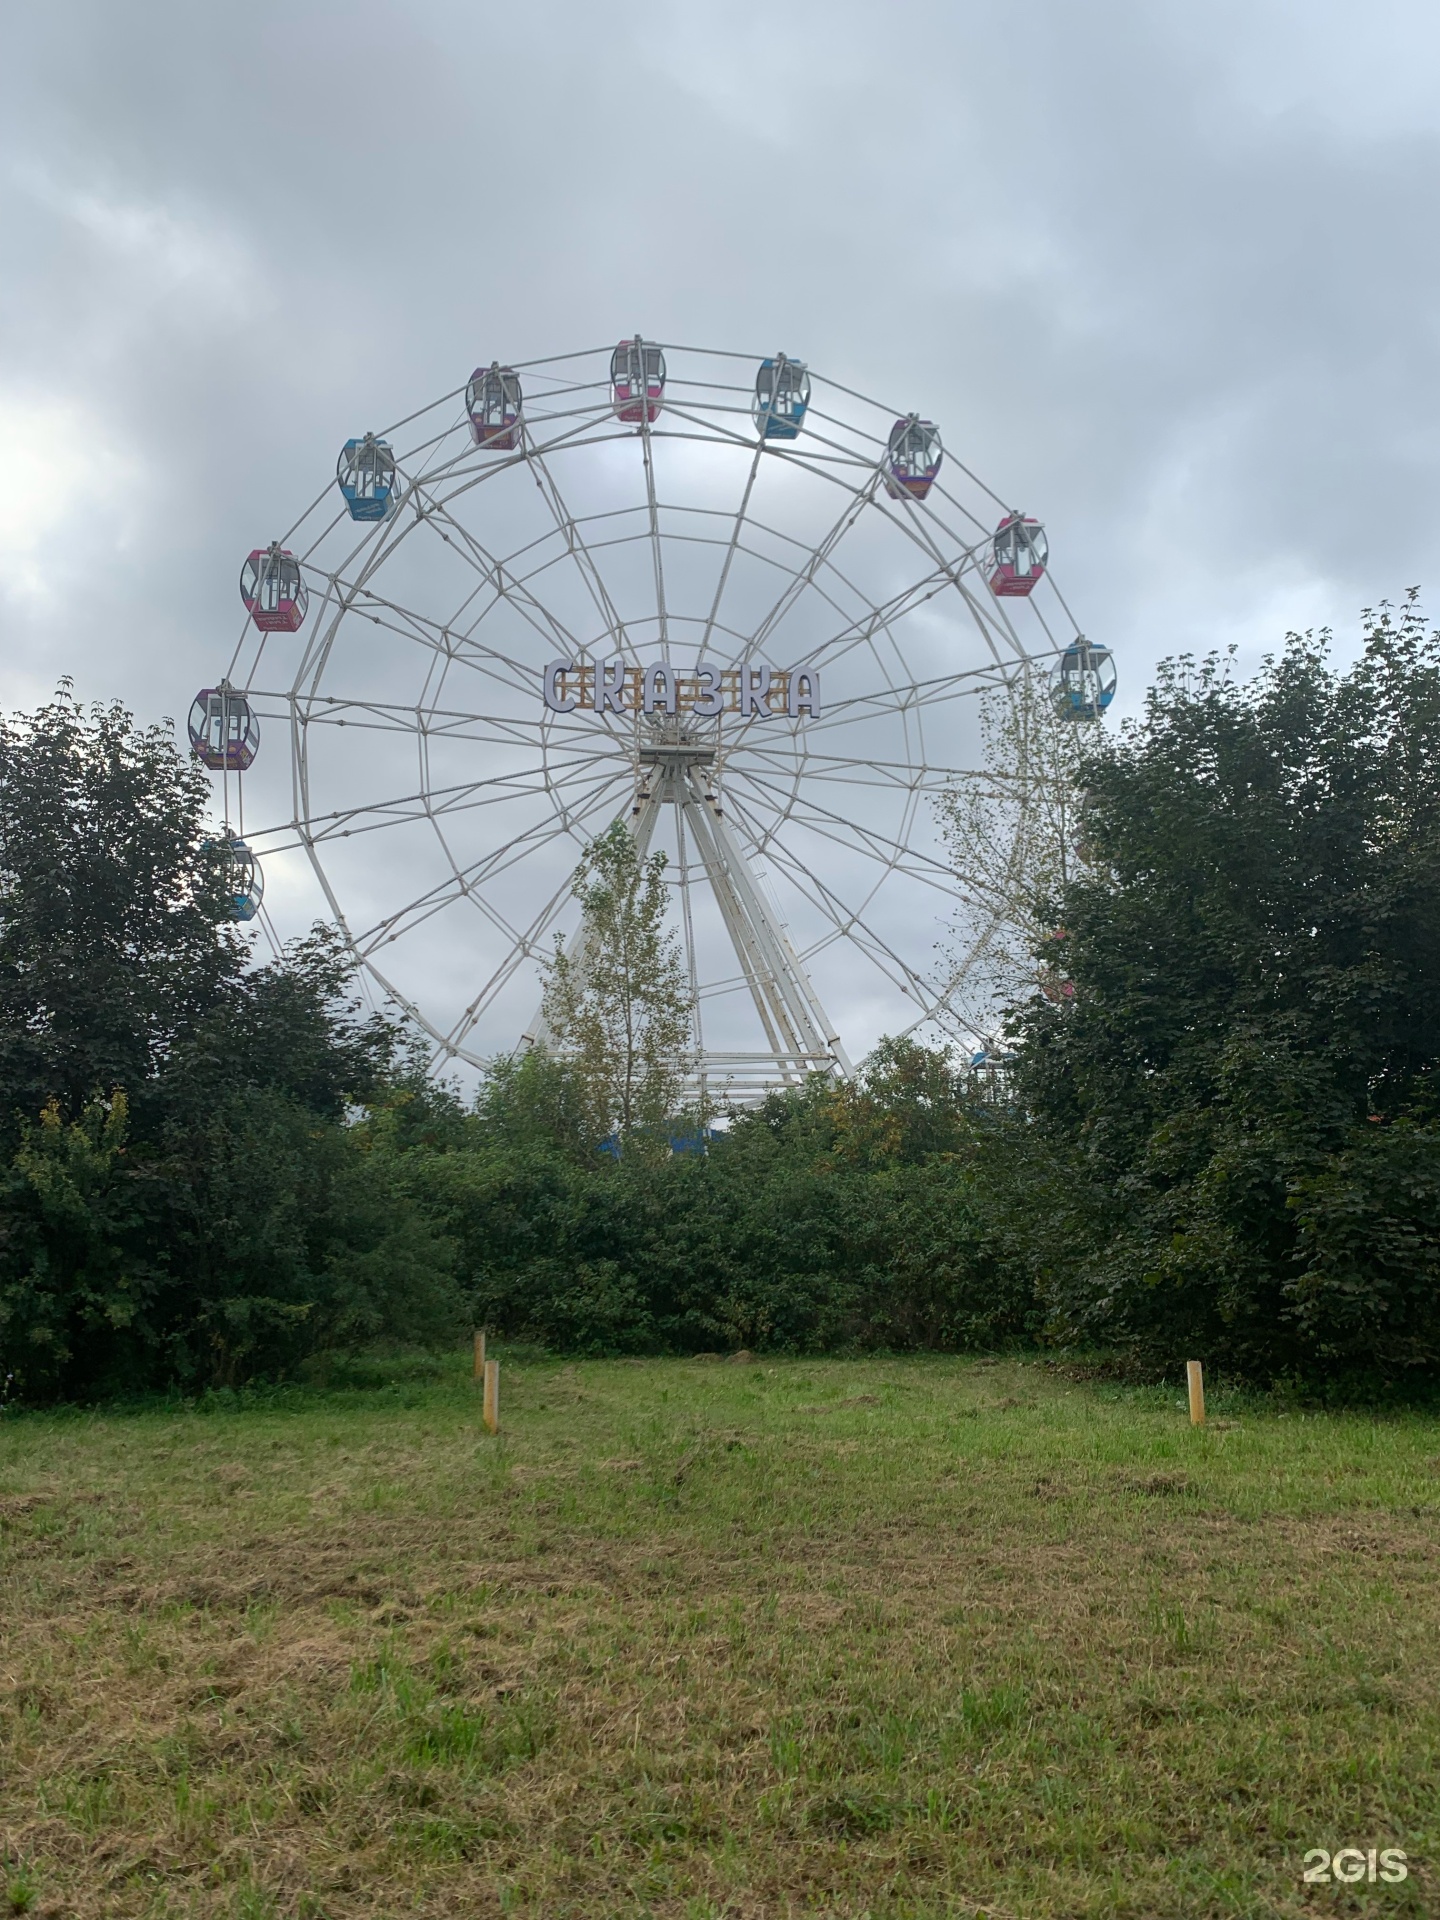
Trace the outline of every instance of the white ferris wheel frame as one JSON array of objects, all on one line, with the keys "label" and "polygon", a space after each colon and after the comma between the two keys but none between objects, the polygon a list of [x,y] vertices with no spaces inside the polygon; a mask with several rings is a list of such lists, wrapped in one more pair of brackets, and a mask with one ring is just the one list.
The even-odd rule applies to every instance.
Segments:
[{"label": "white ferris wheel frame", "polygon": [[[810,981],[810,962],[835,941],[845,941],[907,999],[905,1032],[928,1026],[971,1042],[978,1037],[955,1001],[1012,905],[1013,872],[960,872],[915,841],[920,808],[960,782],[980,781],[1018,805],[1016,843],[1025,837],[1025,789],[994,770],[946,766],[927,751],[925,720],[1053,662],[1080,634],[1051,572],[1024,602],[1029,639],[1016,629],[1015,605],[990,591],[987,568],[997,520],[1015,510],[950,453],[926,498],[894,497],[885,484],[888,423],[905,415],[809,371],[813,394],[797,439],[765,438],[752,417],[753,371],[764,357],[661,344],[670,369],[658,418],[621,422],[606,378],[611,346],[513,364],[526,386],[517,448],[500,452],[473,444],[461,387],[383,431],[418,435],[397,457],[395,510],[385,521],[353,522],[328,487],[287,532],[315,601],[289,686],[262,685],[268,636],[246,625],[229,667],[255,711],[287,726],[292,758],[292,818],[250,838],[260,855],[303,847],[330,912],[366,973],[429,1037],[431,1066],[489,1063],[470,1036],[521,969],[538,967],[571,894],[568,880],[552,890],[523,925],[498,909],[486,889],[558,835],[582,845],[619,817],[647,847],[662,809],[673,805],[681,855],[672,882],[695,1004],[692,1089],[742,1102],[817,1070],[848,1074],[851,1062]],[[713,548],[719,564],[699,640],[683,641],[690,658],[733,672],[759,660],[800,601],[831,608],[835,629],[794,666],[831,668],[857,652],[879,664],[878,682],[863,693],[826,699],[820,715],[777,736],[764,721],[727,714],[703,735],[676,722],[669,737],[638,711],[561,716],[541,706],[542,654],[594,673],[607,656],[641,669],[641,648],[668,662],[677,625],[701,625],[672,606],[666,569],[684,544]],[[458,1019],[442,1025],[386,967],[382,949],[463,898],[480,911],[505,946]],[[370,923],[355,925],[324,864],[330,843],[417,819],[429,822],[449,862],[444,879]],[[338,726],[411,735],[418,772],[414,792],[328,809],[313,780],[311,732]],[[905,955],[871,910],[896,874],[968,906],[972,937],[938,972]],[[421,696],[409,704],[325,689],[347,622],[361,620],[430,655]],[[386,595],[381,571],[407,541],[435,532],[475,577],[468,599],[443,619]],[[749,464],[738,504],[726,509],[670,503],[657,482],[655,453],[663,441],[719,448]],[[555,471],[562,459],[618,440],[638,445],[645,487],[637,504],[572,513]],[[528,476],[547,511],[543,532],[514,551],[492,553],[456,509],[466,494]],[[803,541],[755,515],[752,495],[768,460],[834,489],[836,511],[821,539]],[[963,606],[978,655],[942,675],[907,676],[901,622],[942,596]],[[914,576],[878,602],[844,567],[846,540],[878,514],[914,548]],[[462,864],[446,832],[458,815],[544,794],[552,811]],[[747,991],[767,1036],[765,1047],[740,1054],[706,1048],[704,1000]],[[532,764],[437,787],[429,771],[436,742],[525,750]],[[717,899],[737,969],[700,989],[692,894],[704,879]],[[743,629],[726,624],[727,588],[741,556],[763,560],[779,587],[764,616]],[[623,617],[606,577],[614,548],[648,547],[654,599],[644,616]],[[850,898],[793,845],[798,832],[872,865],[874,881]],[[823,931],[799,944],[754,868],[764,860],[814,913]],[[457,661],[508,696],[512,706],[445,705],[445,685]],[[536,658],[522,659],[485,636],[484,620],[502,603],[535,638]],[[558,565],[594,610],[588,632],[561,618],[546,590]],[[888,759],[850,750],[847,729],[898,722],[902,749]],[[844,804],[869,789],[901,805],[889,831]],[[338,558],[319,551],[346,530],[355,536]],[[538,1012],[523,1039],[549,1037]],[[692,363],[714,379],[674,376]]]}]

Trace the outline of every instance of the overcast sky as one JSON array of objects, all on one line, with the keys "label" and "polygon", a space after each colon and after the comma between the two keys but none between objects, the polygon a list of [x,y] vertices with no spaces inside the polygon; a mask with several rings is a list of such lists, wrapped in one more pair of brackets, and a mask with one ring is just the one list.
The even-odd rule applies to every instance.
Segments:
[{"label": "overcast sky", "polygon": [[1249,663],[1291,627],[1333,623],[1349,646],[1360,606],[1435,582],[1440,444],[1435,227],[1440,16],[1417,0],[1036,1],[1007,8],[950,0],[630,0],[619,8],[546,0],[501,9],[478,0],[91,0],[6,8],[0,116],[0,699],[30,704],[67,672],[86,696],[121,696],[147,718],[179,713],[229,655],[239,561],[323,487],[341,440],[453,388],[480,358],[522,359],[629,334],[800,355],[832,376],[921,409],[998,491],[1044,517],[1066,593],[1089,634],[1114,646],[1129,706],[1161,654],[1237,642]]}]

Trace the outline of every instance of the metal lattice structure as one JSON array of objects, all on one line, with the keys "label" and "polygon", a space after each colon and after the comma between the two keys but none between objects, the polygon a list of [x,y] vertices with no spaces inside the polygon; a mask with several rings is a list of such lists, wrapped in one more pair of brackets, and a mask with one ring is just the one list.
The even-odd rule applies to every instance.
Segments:
[{"label": "metal lattice structure", "polygon": [[[309,591],[310,618],[301,636],[247,624],[228,671],[254,712],[284,725],[292,748],[289,807],[271,782],[272,828],[248,836],[275,881],[303,849],[328,906],[372,979],[430,1036],[433,1064],[484,1061],[546,1031],[537,1010],[541,965],[571,906],[571,877],[584,844],[622,816],[644,850],[663,846],[694,1000],[694,1086],[709,1098],[745,1101],[812,1071],[849,1072],[849,1059],[827,1001],[862,1006],[871,1029],[955,1028],[949,1009],[1005,903],[1003,875],[956,875],[935,838],[931,800],[943,787],[973,778],[973,698],[1060,658],[1077,631],[1042,559],[1028,590],[997,590],[996,526],[1036,527],[939,446],[938,429],[779,357],[657,346],[637,341],[488,370],[405,421],[346,443],[338,479],[282,538]],[[935,932],[964,896],[973,937],[941,962]],[[902,472],[894,446],[916,440]]]}]

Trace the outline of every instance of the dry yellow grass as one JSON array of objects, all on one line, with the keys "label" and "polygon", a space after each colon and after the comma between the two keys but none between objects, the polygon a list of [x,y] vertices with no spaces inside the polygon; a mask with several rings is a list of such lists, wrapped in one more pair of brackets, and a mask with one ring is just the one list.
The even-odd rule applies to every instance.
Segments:
[{"label": "dry yellow grass", "polygon": [[[440,1379],[229,1408],[0,1418],[0,1851],[14,1909],[67,1917],[391,1920],[391,1916],[904,1917],[1415,1915],[1439,1911],[1440,1430],[1424,1418],[1305,1417],[1211,1402],[1216,1426],[1192,1433],[1175,1392],[1121,1394],[1030,1365],[946,1361],[504,1364],[502,1439],[484,1436],[466,1358]],[[1403,1847],[1411,1869],[1403,1885],[1303,1886],[1305,1850]]]}]

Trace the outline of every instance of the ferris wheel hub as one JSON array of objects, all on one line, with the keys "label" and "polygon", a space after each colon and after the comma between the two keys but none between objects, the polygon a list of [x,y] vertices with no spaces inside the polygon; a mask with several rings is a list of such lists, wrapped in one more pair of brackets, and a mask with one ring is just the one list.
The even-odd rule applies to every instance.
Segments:
[{"label": "ferris wheel hub", "polygon": [[658,766],[677,769],[693,766],[713,764],[716,758],[716,748],[712,745],[686,744],[650,744],[640,746],[637,759],[642,766]]}]

